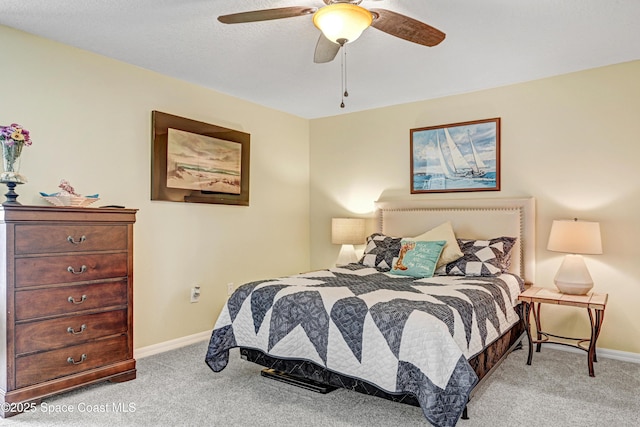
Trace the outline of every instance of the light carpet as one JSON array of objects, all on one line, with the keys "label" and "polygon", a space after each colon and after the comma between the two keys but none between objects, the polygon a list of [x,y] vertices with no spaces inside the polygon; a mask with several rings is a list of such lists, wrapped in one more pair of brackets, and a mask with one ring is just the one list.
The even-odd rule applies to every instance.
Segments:
[{"label": "light carpet", "polygon": [[[261,377],[261,367],[241,360],[237,349],[232,351],[229,365],[220,373],[214,373],[204,363],[207,342],[203,342],[138,360],[138,376],[135,380],[118,384],[105,382],[47,399],[31,411],[0,421],[1,426],[117,426],[121,425],[270,426],[428,426],[419,408],[345,390],[339,390],[323,395]],[[528,425],[535,426],[637,426],[640,412],[640,364],[604,359],[595,364],[596,378],[588,377],[586,355],[544,347],[541,353],[534,353],[533,365],[526,366],[526,349],[513,352],[478,390],[468,406],[470,419],[457,422],[459,427]]]}]

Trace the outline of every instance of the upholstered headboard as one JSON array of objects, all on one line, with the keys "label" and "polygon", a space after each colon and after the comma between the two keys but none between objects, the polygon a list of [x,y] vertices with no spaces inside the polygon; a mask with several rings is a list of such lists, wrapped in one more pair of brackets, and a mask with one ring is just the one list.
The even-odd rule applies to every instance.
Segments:
[{"label": "upholstered headboard", "polygon": [[450,220],[457,238],[486,239],[504,236],[519,238],[512,250],[512,259],[510,272],[520,275],[527,283],[535,283],[535,198],[503,198],[496,199],[407,200],[399,200],[377,201],[377,230],[389,236],[406,237],[413,237]]}]

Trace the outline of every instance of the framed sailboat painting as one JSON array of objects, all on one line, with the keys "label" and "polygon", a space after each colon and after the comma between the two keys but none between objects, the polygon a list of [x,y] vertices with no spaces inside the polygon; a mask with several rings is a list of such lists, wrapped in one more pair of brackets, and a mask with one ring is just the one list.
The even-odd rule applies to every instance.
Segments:
[{"label": "framed sailboat painting", "polygon": [[488,119],[413,129],[411,129],[411,160],[411,193],[490,191],[500,191],[500,118]]}]

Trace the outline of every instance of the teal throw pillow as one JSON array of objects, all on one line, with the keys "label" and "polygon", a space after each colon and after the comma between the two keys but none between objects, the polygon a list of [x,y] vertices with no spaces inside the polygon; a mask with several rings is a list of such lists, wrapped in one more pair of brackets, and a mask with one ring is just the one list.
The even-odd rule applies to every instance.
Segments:
[{"label": "teal throw pillow", "polygon": [[446,241],[416,241],[402,238],[399,255],[393,262],[392,274],[402,275],[421,278],[432,277],[434,273],[436,265],[446,243]]}]

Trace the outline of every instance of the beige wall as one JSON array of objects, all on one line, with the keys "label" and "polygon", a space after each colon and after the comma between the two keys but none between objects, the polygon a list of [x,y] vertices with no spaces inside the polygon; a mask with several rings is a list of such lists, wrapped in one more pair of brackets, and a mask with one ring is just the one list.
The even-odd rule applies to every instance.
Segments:
[{"label": "beige wall", "polygon": [[[640,311],[636,309],[640,296],[640,251],[633,242],[640,239],[640,188],[639,179],[640,138],[636,123],[640,113],[640,61],[474,93],[308,121],[131,66],[0,26],[0,56],[14,59],[14,65],[0,67],[0,123],[20,122],[32,132],[34,144],[23,152],[22,171],[30,180],[18,189],[23,204],[42,204],[36,193],[55,190],[60,178],[66,178],[82,193],[101,193],[101,204],[120,204],[140,209],[135,230],[135,347],[139,348],[210,329],[226,297],[226,285],[332,265],[339,248],[329,242],[330,217],[339,216],[371,216],[375,199],[388,196],[409,196],[409,129],[491,117],[502,117],[502,192],[492,192],[411,196],[424,199],[435,198],[534,196],[537,200],[537,278],[540,285],[549,287],[563,256],[544,249],[552,219],[575,217],[601,221],[605,254],[586,258],[596,285],[595,290],[611,294],[600,343],[605,348],[640,353]],[[150,116],[154,109],[251,133],[251,207],[155,202],[150,202]],[[586,334],[588,324],[584,312],[560,307],[545,307],[542,311],[548,326],[566,333]],[[203,297],[199,304],[188,303],[189,290],[195,283],[202,285]]]},{"label": "beige wall", "polygon": [[[211,329],[227,295],[226,284],[304,271],[309,267],[308,185],[309,179],[309,122],[305,120],[119,62],[0,26],[0,57],[4,58],[0,73],[0,124],[18,122],[31,131],[34,144],[23,151],[21,172],[28,177],[29,183],[18,187],[19,201],[25,204],[45,204],[38,198],[38,191],[55,192],[60,179],[65,178],[82,194],[101,193],[99,204],[119,204],[139,209],[135,231],[134,327],[136,349]],[[250,207],[150,201],[151,110],[157,110],[251,133],[251,174]],[[189,289],[197,283],[202,287],[201,303],[189,304]]]},{"label": "beige wall", "polygon": [[[640,60],[496,89],[315,120],[311,120],[311,188],[311,267],[316,268],[328,266],[336,259],[338,247],[330,243],[330,218],[337,216],[372,216],[374,200],[388,196],[409,196],[409,129],[485,118],[502,117],[502,191],[495,192],[413,195],[417,199],[534,196],[537,201],[537,279],[540,286],[553,287],[553,278],[563,255],[545,250],[552,220],[573,217],[601,222],[604,255],[585,257],[595,283],[595,291],[609,293],[609,301],[599,345],[609,349],[640,353],[640,246],[634,242],[640,241],[640,127]],[[588,318],[584,310],[545,306],[543,310],[543,325],[562,333],[588,336]]]}]

